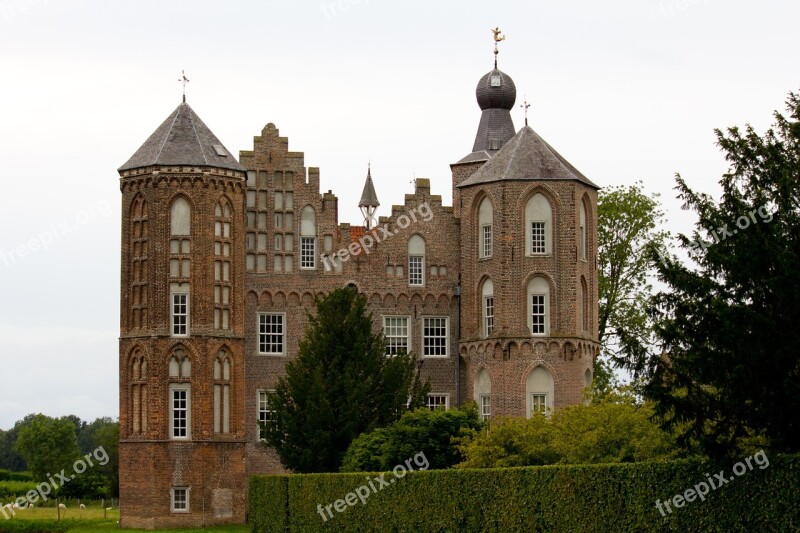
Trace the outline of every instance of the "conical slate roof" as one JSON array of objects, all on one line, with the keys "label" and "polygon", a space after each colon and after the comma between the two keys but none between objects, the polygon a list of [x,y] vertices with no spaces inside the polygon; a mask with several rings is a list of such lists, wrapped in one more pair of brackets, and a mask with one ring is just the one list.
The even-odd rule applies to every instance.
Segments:
[{"label": "conical slate roof", "polygon": [[380,204],[377,197],[371,176],[371,170],[368,169],[368,173],[363,190],[360,202],[358,203],[359,207],[378,207]]},{"label": "conical slate roof", "polygon": [[203,122],[189,105],[183,101],[154,132],[126,163],[119,168],[120,171],[157,165],[180,165],[207,166],[232,170],[245,171],[245,169],[225,147]]},{"label": "conical slate roof", "polygon": [[526,125],[517,132],[502,148],[471,176],[457,187],[462,187],[505,180],[576,180],[598,189],[600,188],[586,177],[558,153],[531,128]]}]

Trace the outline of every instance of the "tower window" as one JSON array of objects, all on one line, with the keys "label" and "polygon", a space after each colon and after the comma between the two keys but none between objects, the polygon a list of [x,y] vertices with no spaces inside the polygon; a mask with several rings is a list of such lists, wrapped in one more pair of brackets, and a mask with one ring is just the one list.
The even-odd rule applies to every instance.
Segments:
[{"label": "tower window", "polygon": [[414,286],[422,286],[424,283],[424,267],[423,265],[424,261],[423,256],[409,256],[409,285]]},{"label": "tower window", "polygon": [[545,222],[531,222],[531,254],[542,254],[546,253]]},{"label": "tower window", "polygon": [[262,441],[264,438],[264,432],[265,426],[270,426],[275,424],[275,414],[269,403],[268,394],[269,391],[260,390],[258,393],[258,411],[259,433],[259,437]]},{"label": "tower window", "polygon": [[316,269],[316,237],[301,237],[301,250],[300,265],[302,269]]},{"label": "tower window", "polygon": [[483,421],[489,421],[491,414],[491,396],[488,394],[482,394],[480,397],[480,416]]},{"label": "tower window", "polygon": [[533,335],[545,335],[545,319],[546,315],[545,310],[545,294],[533,294],[531,297],[532,322],[531,331]]},{"label": "tower window", "polygon": [[538,413],[545,414],[547,413],[547,395],[539,393],[532,393],[530,396],[530,415],[532,416]]},{"label": "tower window", "polygon": [[189,509],[189,489],[184,487],[177,487],[172,489],[171,506],[172,512],[188,513]]},{"label": "tower window", "polygon": [[502,85],[502,80],[501,76],[497,75],[492,75],[490,78],[490,86],[494,87],[498,87]]},{"label": "tower window", "polygon": [[482,226],[482,257],[490,257],[492,254],[492,226],[487,224],[487,225]]},{"label": "tower window", "polygon": [[172,294],[172,336],[188,336],[188,321],[189,315],[188,294],[183,293]]},{"label": "tower window", "polygon": [[174,384],[170,385],[170,436],[174,439],[190,439],[190,386],[187,382],[186,384]]}]

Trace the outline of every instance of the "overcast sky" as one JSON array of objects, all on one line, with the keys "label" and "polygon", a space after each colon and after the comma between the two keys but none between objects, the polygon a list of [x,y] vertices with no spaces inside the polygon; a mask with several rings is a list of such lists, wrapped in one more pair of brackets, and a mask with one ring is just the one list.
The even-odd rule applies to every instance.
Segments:
[{"label": "overcast sky", "polygon": [[[369,159],[383,215],[410,190],[413,177],[430,177],[433,191],[451,203],[449,164],[470,153],[480,114],[474,95],[476,81],[493,66],[491,28],[499,25],[507,38],[501,45],[499,67],[515,79],[519,104],[527,94],[530,125],[589,178],[603,187],[643,180],[646,190],[663,194],[671,231],[689,231],[692,219],[674,199],[674,173],[679,172],[696,188],[713,194],[726,165],[714,142],[713,128],[751,123],[761,132],[772,123],[772,110],[781,109],[788,92],[799,88],[797,28],[800,4],[788,1],[628,0],[609,2],[342,0],[230,2],[184,1],[0,0],[0,165],[3,187],[0,197],[0,428],[6,429],[29,412],[83,417],[118,416],[119,234],[120,196],[117,170],[180,102],[179,72],[187,70],[189,104],[234,154],[252,148],[252,138],[269,122],[275,123],[294,151],[305,151],[306,165],[320,167],[323,190],[332,189],[339,197],[340,221],[360,223],[357,204]],[[523,125],[522,109],[511,112],[517,128]]]}]

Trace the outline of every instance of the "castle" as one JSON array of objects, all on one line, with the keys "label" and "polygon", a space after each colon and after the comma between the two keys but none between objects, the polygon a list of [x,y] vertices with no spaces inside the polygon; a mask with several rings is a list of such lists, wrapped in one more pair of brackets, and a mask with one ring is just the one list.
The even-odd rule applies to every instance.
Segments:
[{"label": "castle", "polygon": [[331,191],[320,194],[320,169],[305,166],[304,153],[289,151],[288,141],[270,122],[237,161],[184,100],[119,170],[122,201],[120,372],[120,500],[122,527],[162,528],[245,522],[248,475],[283,471],[275,453],[260,442],[259,422],[268,422],[272,413],[265,397],[296,352],[316,295],[351,284],[366,296],[377,327],[385,333],[388,354],[407,349],[422,358],[421,373],[433,383],[427,406],[448,409],[475,400],[484,419],[499,415],[522,416],[583,401],[583,388],[591,383],[593,362],[598,352],[597,188],[527,125],[516,131],[510,113],[517,99],[514,81],[496,67],[479,79],[476,95],[482,113],[472,151],[451,165],[453,206],[444,206],[427,179],[417,179],[414,191],[386,217],[373,218],[379,203],[369,171],[360,204],[365,225],[339,224],[337,198]]}]

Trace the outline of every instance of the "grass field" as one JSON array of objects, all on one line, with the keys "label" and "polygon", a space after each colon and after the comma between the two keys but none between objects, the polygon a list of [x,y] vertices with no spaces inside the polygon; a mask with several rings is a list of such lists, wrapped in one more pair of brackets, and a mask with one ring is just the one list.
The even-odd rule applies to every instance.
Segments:
[{"label": "grass field", "polygon": [[[20,510],[16,510],[16,516],[8,520],[0,513],[0,532],[31,532],[48,533],[52,532],[65,533],[88,533],[119,532],[119,510],[115,509],[107,512],[105,519],[103,510],[99,504],[90,505],[83,511],[79,510],[76,505],[67,504],[66,516],[62,513],[62,520],[58,522],[55,507]],[[204,529],[187,529],[161,530],[175,533],[210,532],[242,533],[249,532],[249,526],[243,525],[225,526],[211,527]],[[137,532],[146,530],[125,529],[124,532]]]}]

